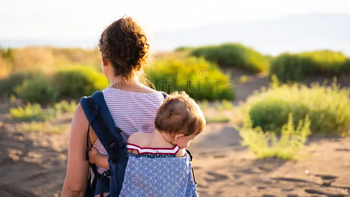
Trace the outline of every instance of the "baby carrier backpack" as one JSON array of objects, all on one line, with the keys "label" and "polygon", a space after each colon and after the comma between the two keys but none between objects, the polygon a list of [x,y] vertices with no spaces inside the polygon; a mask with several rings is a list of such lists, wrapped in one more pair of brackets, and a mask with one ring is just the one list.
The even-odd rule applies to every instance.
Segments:
[{"label": "baby carrier backpack", "polygon": [[[89,160],[89,132],[90,126],[91,126],[109,155],[108,159],[109,169],[102,174],[97,172],[97,166],[94,164],[90,164],[89,176],[86,191],[86,197],[94,197],[97,191],[102,196],[104,192],[109,192],[109,197],[118,197],[120,194],[124,178],[125,171],[128,160],[128,157],[126,149],[126,143],[121,134],[122,131],[116,126],[107,106],[102,92],[98,91],[89,97],[84,97],[80,100],[80,104],[89,122],[87,130],[86,149],[86,160]],[[109,191],[103,191],[103,185],[109,187]],[[162,92],[165,99],[167,94]],[[100,185],[99,189],[96,185]]]}]

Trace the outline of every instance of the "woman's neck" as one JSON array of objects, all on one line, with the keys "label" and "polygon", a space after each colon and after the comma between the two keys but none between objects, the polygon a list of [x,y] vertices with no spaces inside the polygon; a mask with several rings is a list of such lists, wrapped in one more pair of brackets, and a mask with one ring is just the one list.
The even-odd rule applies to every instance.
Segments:
[{"label": "woman's neck", "polygon": [[110,87],[113,88],[125,90],[131,90],[135,89],[140,86],[140,82],[138,81],[137,77],[132,78],[130,81],[126,81],[123,77],[118,76],[116,77],[111,77],[110,80]]}]

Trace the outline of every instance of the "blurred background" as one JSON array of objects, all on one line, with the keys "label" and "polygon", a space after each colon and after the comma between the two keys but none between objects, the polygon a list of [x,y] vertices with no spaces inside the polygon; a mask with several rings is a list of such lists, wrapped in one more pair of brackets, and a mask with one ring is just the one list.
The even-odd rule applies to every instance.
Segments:
[{"label": "blurred background", "polygon": [[198,102],[204,113],[208,123],[205,132],[189,147],[194,156],[193,164],[196,171],[199,196],[350,196],[350,96],[350,2],[345,0],[302,0],[188,1],[101,1],[35,0],[31,1],[17,0],[0,0],[0,175],[0,197],[59,196],[65,175],[70,122],[75,108],[81,97],[106,88],[110,84],[101,72],[101,60],[97,45],[101,32],[112,22],[126,15],[132,17],[145,31],[150,41],[153,58],[145,70],[155,89],[169,92],[183,90]]}]

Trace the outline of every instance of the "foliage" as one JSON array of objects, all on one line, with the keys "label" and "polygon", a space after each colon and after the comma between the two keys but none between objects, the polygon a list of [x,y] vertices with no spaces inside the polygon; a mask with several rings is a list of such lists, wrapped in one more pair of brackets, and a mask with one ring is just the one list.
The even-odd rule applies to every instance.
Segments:
[{"label": "foliage", "polygon": [[227,67],[231,67],[238,68],[255,73],[265,71],[267,71],[269,67],[269,60],[264,56],[258,52],[251,48],[235,43],[228,43],[217,46],[205,46],[196,48],[191,51],[189,55],[199,57],[203,57],[209,61],[215,62],[220,66]]},{"label": "foliage", "polygon": [[[41,72],[48,73],[56,72],[58,70],[64,68],[74,67],[78,65],[88,65],[99,69],[101,65],[101,60],[99,51],[97,48],[93,49],[67,48],[38,47],[24,47],[26,48],[12,49],[0,49],[0,65],[6,64],[6,70],[9,73],[14,73],[31,70],[40,70]],[[4,69],[1,67],[1,71]]]},{"label": "foliage", "polygon": [[11,118],[21,120],[34,120],[43,119],[44,117],[44,112],[39,104],[37,104],[31,105],[29,102],[24,108],[20,107],[16,108],[10,108],[10,112]]},{"label": "foliage", "polygon": [[232,101],[229,101],[225,99],[224,98],[221,102],[223,107],[225,110],[229,110],[233,109],[233,105]]},{"label": "foliage", "polygon": [[23,84],[15,88],[15,92],[23,101],[28,102],[34,102],[42,104],[52,103],[56,101],[58,96],[58,93],[54,86],[52,85],[50,80],[46,77],[42,76],[40,77],[34,78],[24,81]]},{"label": "foliage", "polygon": [[216,118],[206,118],[206,123],[226,123],[230,122],[230,119],[226,117],[218,117]]},{"label": "foliage", "polygon": [[74,112],[77,106],[76,102],[74,100],[69,103],[65,100],[61,101],[60,103],[56,103],[54,106],[55,109],[60,111],[67,112]]},{"label": "foliage", "polygon": [[146,70],[152,82],[158,90],[164,91],[169,93],[175,91],[184,91],[196,100],[201,100],[205,99],[210,100],[225,99],[232,100],[234,97],[234,88],[228,75],[224,75],[215,64],[210,63],[201,58],[189,57],[191,58],[179,59],[166,58],[156,61],[154,64],[154,69]]},{"label": "foliage", "polygon": [[254,123],[254,127],[261,126],[263,130],[272,130],[276,131],[280,130],[282,126],[288,119],[288,114],[292,113],[297,121],[308,115],[312,123],[310,128],[313,133],[321,134],[325,135],[326,134],[345,135],[350,133],[350,97],[349,99],[350,89],[340,89],[335,80],[332,87],[320,86],[316,83],[310,88],[304,85],[296,84],[292,85],[278,84],[278,81],[275,81],[268,90],[263,91],[249,98],[243,108],[243,113],[250,117]]},{"label": "foliage", "polygon": [[27,103],[27,105],[23,107],[19,106],[15,108],[10,108],[10,114],[11,118],[24,121],[46,120],[50,120],[59,116],[63,112],[74,112],[76,107],[76,103],[73,100],[70,104],[66,101],[62,101],[62,102],[54,104],[53,106],[48,106],[46,109],[42,109],[41,105],[39,104],[35,104]]},{"label": "foliage", "polygon": [[84,96],[90,95],[96,91],[102,90],[108,86],[108,81],[106,77],[102,74],[96,71],[94,68],[85,66],[87,67],[75,67],[68,69],[64,69],[57,72],[54,76],[54,81],[56,82],[58,90],[60,97],[65,97],[78,98]]},{"label": "foliage", "polygon": [[271,78],[272,75],[276,75],[280,81],[284,82],[291,81],[304,81],[307,76],[316,75],[320,75],[329,76],[350,73],[350,60],[343,54],[339,52],[335,52],[327,50],[322,51],[306,52],[298,54],[291,54],[285,53],[280,55],[273,60],[271,66],[269,73]]},{"label": "foliage", "polygon": [[197,103],[201,109],[202,110],[204,110],[208,108],[209,107],[209,103],[208,100],[204,99],[201,101],[197,102]]},{"label": "foliage", "polygon": [[249,77],[245,75],[242,75],[239,79],[239,83],[243,83],[241,84],[246,83],[249,81]]},{"label": "foliage", "polygon": [[43,77],[44,75],[43,73],[36,71],[22,71],[24,72],[20,72],[9,75],[8,77],[1,80],[0,81],[0,88],[1,92],[0,93],[0,97],[8,97],[11,95],[17,95],[15,91],[15,88],[20,85],[22,85],[24,81],[29,80],[34,78]]},{"label": "foliage", "polygon": [[242,145],[247,146],[251,152],[252,152],[259,158],[274,157],[284,159],[291,159],[303,148],[308,136],[311,134],[310,127],[310,121],[307,115],[304,120],[299,120],[298,126],[295,128],[292,114],[288,114],[288,123],[283,125],[281,131],[281,136],[279,140],[277,137],[275,132],[265,131],[260,127],[253,127],[253,124],[250,118],[248,116],[245,120],[242,128],[238,128],[240,135],[243,139]]}]

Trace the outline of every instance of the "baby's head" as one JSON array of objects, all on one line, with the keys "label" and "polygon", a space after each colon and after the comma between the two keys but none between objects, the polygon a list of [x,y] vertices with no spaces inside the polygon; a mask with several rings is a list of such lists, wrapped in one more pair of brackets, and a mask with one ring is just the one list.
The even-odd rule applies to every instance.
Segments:
[{"label": "baby's head", "polygon": [[188,147],[191,141],[199,134],[203,132],[206,122],[203,114],[200,108],[193,99],[188,96],[185,92],[176,92],[169,95],[163,102],[159,108],[156,115],[155,120],[155,126],[157,130],[161,132],[166,139],[173,144],[177,144],[180,148],[184,148]]}]

